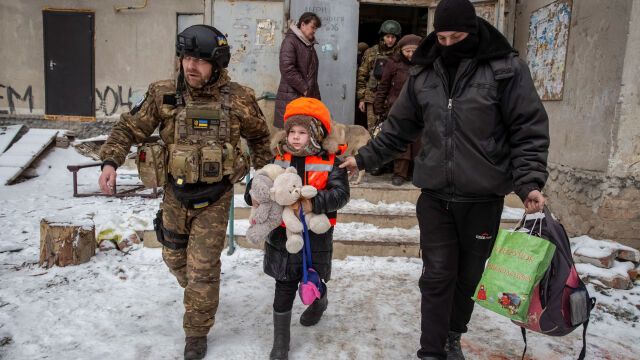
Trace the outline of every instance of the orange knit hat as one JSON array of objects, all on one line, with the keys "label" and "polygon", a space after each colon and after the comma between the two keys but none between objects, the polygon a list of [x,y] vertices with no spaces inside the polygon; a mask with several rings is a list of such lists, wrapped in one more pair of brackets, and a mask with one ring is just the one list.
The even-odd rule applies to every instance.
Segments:
[{"label": "orange knit hat", "polygon": [[289,117],[293,115],[306,115],[314,117],[320,121],[326,129],[327,134],[329,134],[331,130],[330,115],[329,111],[325,105],[320,100],[313,98],[301,97],[290,102],[286,107],[284,118],[285,123]]}]

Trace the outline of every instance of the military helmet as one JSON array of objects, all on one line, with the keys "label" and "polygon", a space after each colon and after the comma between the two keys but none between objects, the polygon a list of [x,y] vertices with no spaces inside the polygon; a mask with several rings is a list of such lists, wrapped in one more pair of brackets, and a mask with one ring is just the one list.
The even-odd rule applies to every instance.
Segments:
[{"label": "military helmet", "polygon": [[379,32],[380,35],[391,34],[397,36],[395,37],[400,37],[401,33],[401,26],[397,21],[393,20],[387,20],[382,23]]},{"label": "military helmet", "polygon": [[187,28],[177,35],[176,44],[176,56],[190,56],[196,58],[203,59],[217,65],[221,68],[227,68],[230,58],[230,48],[228,44],[227,39],[223,34],[215,28],[211,26],[199,24],[191,26]]}]

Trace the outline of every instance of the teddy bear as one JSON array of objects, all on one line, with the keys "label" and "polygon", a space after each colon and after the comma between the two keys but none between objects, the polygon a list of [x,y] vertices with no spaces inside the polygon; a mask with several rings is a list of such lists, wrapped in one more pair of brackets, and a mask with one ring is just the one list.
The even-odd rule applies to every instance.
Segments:
[{"label": "teddy bear", "polygon": [[[282,214],[282,218],[286,226],[286,248],[289,253],[296,253],[302,249],[304,242],[302,237],[303,225],[301,221],[290,205],[294,204],[302,198],[311,199],[317,195],[317,189],[309,185],[302,185],[302,180],[294,167],[289,167],[281,174],[275,178],[271,193],[271,199],[283,206]],[[323,233],[329,230],[331,225],[326,214],[317,214],[310,212],[304,216],[309,230],[317,234]]]},{"label": "teddy bear", "polygon": [[284,169],[278,165],[272,164],[268,164],[256,172],[252,181],[249,193],[252,199],[260,205],[252,207],[249,220],[250,226],[245,234],[247,241],[255,245],[264,241],[270,232],[281,224],[283,207],[271,199],[271,190],[275,178],[284,172]]}]

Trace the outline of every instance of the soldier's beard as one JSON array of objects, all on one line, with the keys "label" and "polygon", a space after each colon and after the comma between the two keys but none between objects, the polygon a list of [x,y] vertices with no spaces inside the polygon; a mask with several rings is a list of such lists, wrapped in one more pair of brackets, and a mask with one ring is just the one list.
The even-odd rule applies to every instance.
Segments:
[{"label": "soldier's beard", "polygon": [[[220,71],[214,69],[210,75],[206,80],[205,76],[201,73],[195,71],[193,72],[184,72],[184,78],[187,84],[191,87],[195,89],[200,89],[210,84],[214,83],[219,79]],[[191,74],[196,76],[188,76]]]},{"label": "soldier's beard", "polygon": [[185,78],[188,84],[192,87],[198,89],[202,88],[209,80],[210,79],[205,79],[203,75],[201,73],[195,72],[188,72],[190,73],[185,73]]}]

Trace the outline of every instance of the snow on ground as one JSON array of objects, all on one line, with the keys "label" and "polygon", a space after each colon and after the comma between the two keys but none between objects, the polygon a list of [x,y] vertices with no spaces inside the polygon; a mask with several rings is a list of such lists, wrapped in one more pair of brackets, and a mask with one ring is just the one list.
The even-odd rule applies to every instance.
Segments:
[{"label": "snow on ground", "polygon": [[[160,200],[138,198],[118,199],[102,197],[72,198],[71,173],[66,170],[66,165],[87,162],[86,158],[69,149],[56,148],[41,161],[37,169],[39,177],[11,186],[0,187],[0,359],[181,359],[184,342],[182,326],[182,290],[162,262],[160,249],[138,247],[127,254],[114,250],[97,253],[89,262],[78,266],[39,268],[39,223],[42,218],[92,218],[98,229],[105,223],[121,224],[131,218],[151,221]],[[417,283],[421,270],[421,260],[406,258],[349,257],[344,260],[335,260],[328,293],[330,305],[321,323],[308,329],[296,322],[305,306],[295,300],[290,359],[413,359],[418,346],[420,331],[420,296]],[[272,341],[271,301],[275,282],[262,272],[262,251],[238,248],[233,255],[222,255],[221,297],[215,325],[210,334],[207,359],[267,359]],[[636,324],[640,315],[640,289],[597,291],[589,285],[592,296],[596,296],[600,306],[594,310],[588,332],[587,359],[640,359],[640,330]],[[468,359],[515,359],[520,357],[523,346],[519,328],[509,321],[477,306],[467,334],[461,340]],[[561,339],[528,332],[528,359],[576,359],[581,347],[582,332],[578,330]],[[87,190],[97,190],[98,168],[80,170],[80,181]]]}]

